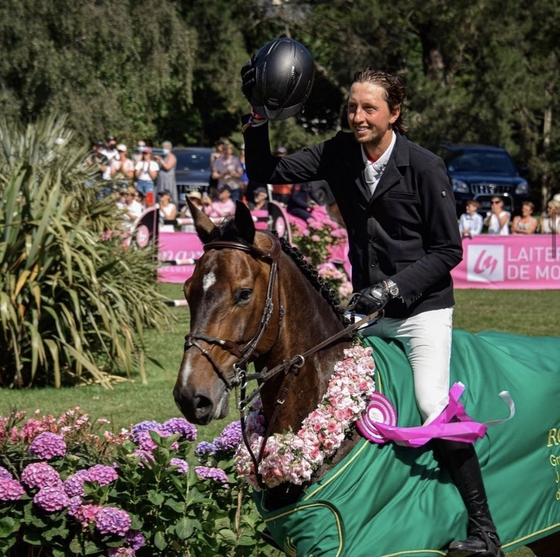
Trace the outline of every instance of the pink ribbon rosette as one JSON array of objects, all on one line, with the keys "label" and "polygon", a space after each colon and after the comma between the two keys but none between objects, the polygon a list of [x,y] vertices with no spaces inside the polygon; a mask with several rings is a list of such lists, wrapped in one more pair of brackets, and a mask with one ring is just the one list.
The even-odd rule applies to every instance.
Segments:
[{"label": "pink ribbon rosette", "polygon": [[462,383],[457,382],[452,387],[449,393],[449,403],[437,417],[427,424],[416,427],[397,427],[397,413],[392,403],[381,393],[375,392],[368,406],[356,423],[358,429],[365,438],[373,442],[382,444],[391,441],[403,446],[418,447],[422,446],[432,439],[438,438],[469,443],[473,443],[484,436],[488,427],[506,422],[515,416],[515,405],[507,391],[502,391],[499,395],[509,408],[510,412],[508,418],[480,423],[475,421],[466,414],[463,404],[458,401],[466,388]]}]

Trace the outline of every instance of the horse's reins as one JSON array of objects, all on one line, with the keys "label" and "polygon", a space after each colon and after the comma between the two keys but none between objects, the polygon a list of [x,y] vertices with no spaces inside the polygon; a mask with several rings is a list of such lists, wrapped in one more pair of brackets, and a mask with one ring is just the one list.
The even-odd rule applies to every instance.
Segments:
[{"label": "horse's reins", "polygon": [[[268,439],[272,433],[273,426],[293,380],[298,374],[306,359],[340,338],[346,336],[377,317],[380,312],[374,312],[353,323],[301,354],[285,359],[278,365],[269,370],[265,368],[260,372],[247,374],[247,366],[252,360],[259,342],[270,321],[274,307],[273,299],[274,284],[279,274],[279,260],[282,249],[279,239],[269,231],[261,231],[271,239],[271,248],[267,251],[255,246],[232,241],[214,240],[204,245],[204,252],[213,249],[236,249],[247,253],[252,256],[271,261],[271,270],[269,276],[264,310],[257,330],[251,339],[242,346],[233,341],[220,339],[202,334],[189,333],[185,339],[185,350],[191,346],[196,347],[206,357],[229,390],[233,387],[239,386],[241,400],[237,401],[240,413],[243,438],[253,463],[258,483],[262,489],[266,489],[258,470],[258,464],[262,460]],[[244,412],[248,405],[260,392],[266,381],[283,371],[285,375],[273,413],[269,421],[257,458],[253,453],[246,432]],[[202,340],[211,344],[216,344],[240,359],[233,366],[235,378],[230,382],[207,350],[196,341]],[[259,380],[259,385],[246,397],[246,384],[252,380]],[[280,306],[278,333],[279,334],[284,313],[284,309]],[[280,291],[277,296],[280,300]]]}]

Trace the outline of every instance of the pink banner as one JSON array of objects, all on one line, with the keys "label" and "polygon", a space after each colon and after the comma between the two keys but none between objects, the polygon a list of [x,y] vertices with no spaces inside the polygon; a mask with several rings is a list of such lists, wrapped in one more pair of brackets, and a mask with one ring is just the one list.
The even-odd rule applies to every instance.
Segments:
[{"label": "pink banner", "polygon": [[537,234],[525,236],[520,235],[504,236],[482,235],[463,240],[463,260],[452,272],[455,288],[513,289],[560,289],[560,237],[551,235]]},{"label": "pink banner", "polygon": [[158,259],[160,263],[159,274],[159,280],[163,282],[182,283],[190,277],[194,270],[194,261],[203,255],[203,246],[196,233],[168,232],[159,232],[159,248]]}]

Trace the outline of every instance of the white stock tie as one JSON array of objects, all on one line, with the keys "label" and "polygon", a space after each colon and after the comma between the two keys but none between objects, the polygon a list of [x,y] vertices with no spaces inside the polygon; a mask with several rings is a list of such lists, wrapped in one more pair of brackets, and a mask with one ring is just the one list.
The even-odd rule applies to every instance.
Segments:
[{"label": "white stock tie", "polygon": [[365,167],[364,172],[364,178],[369,188],[372,195],[373,195],[382,174],[385,168],[386,164],[370,163],[368,162]]}]

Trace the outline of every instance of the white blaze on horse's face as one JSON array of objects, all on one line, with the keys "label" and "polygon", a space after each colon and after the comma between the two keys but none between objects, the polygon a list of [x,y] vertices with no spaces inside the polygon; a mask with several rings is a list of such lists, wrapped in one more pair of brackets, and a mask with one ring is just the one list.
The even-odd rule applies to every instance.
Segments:
[{"label": "white blaze on horse's face", "polygon": [[215,273],[212,271],[210,272],[204,276],[203,281],[203,288],[205,292],[213,285],[216,283],[216,277]]}]

